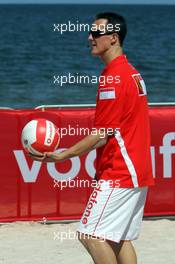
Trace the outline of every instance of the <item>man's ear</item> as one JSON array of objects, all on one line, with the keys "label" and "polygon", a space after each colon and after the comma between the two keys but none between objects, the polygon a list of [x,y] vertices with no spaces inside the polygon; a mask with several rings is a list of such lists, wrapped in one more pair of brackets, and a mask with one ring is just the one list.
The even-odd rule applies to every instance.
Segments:
[{"label": "man's ear", "polygon": [[119,37],[117,33],[113,33],[115,34],[112,34],[111,39],[111,44],[113,45],[117,44],[119,47],[120,45]]}]

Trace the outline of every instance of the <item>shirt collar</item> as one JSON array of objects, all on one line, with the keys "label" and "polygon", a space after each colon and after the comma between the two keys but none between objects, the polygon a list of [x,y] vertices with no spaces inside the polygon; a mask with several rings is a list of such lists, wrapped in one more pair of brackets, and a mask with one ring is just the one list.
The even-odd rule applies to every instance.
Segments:
[{"label": "shirt collar", "polygon": [[107,64],[104,70],[106,71],[108,69],[114,66],[115,65],[116,65],[127,62],[127,59],[125,54],[121,54],[123,55],[118,56],[111,61]]}]

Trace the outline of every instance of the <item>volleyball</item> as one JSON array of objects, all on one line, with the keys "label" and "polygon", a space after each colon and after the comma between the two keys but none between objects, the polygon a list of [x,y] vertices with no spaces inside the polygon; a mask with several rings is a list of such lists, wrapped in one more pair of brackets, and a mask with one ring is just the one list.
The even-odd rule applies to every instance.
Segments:
[{"label": "volleyball", "polygon": [[60,140],[58,129],[55,124],[52,123],[52,122],[45,119],[34,119],[36,120],[32,120],[25,125],[22,131],[21,138],[22,144],[24,149],[27,153],[31,153],[36,155],[40,155],[44,153],[45,152],[52,152],[56,150],[58,148]]}]

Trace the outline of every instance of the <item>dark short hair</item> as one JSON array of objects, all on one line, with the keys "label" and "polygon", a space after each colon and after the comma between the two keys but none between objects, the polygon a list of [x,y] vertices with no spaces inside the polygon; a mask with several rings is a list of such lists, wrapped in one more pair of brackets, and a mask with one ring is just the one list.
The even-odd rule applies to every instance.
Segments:
[{"label": "dark short hair", "polygon": [[119,37],[120,44],[122,47],[123,43],[123,42],[127,33],[127,28],[126,23],[124,17],[116,13],[110,12],[103,12],[105,13],[100,13],[96,15],[95,19],[97,20],[98,19],[107,19],[107,24],[112,24],[114,28],[115,26],[115,25],[119,24],[120,29],[117,33]]}]

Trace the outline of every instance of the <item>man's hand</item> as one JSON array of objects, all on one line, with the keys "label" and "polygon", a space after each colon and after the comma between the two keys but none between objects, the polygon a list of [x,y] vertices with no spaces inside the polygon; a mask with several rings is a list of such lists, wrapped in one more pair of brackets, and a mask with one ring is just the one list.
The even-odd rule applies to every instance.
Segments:
[{"label": "man's hand", "polygon": [[80,156],[98,147],[100,147],[106,144],[107,136],[108,135],[104,132],[103,136],[97,129],[97,133],[95,135],[91,134],[87,136],[77,143],[68,149],[60,153],[48,152],[47,152],[42,155],[35,155],[31,153],[30,152],[30,157],[34,160],[42,162],[54,162],[63,161],[67,159],[69,159],[76,156]]},{"label": "man's hand", "polygon": [[37,155],[30,153],[29,154],[30,157],[34,160],[42,162],[58,162],[60,160],[61,162],[61,159],[59,159],[59,155],[58,153],[50,152],[46,152],[44,153],[42,154],[44,155]]}]

